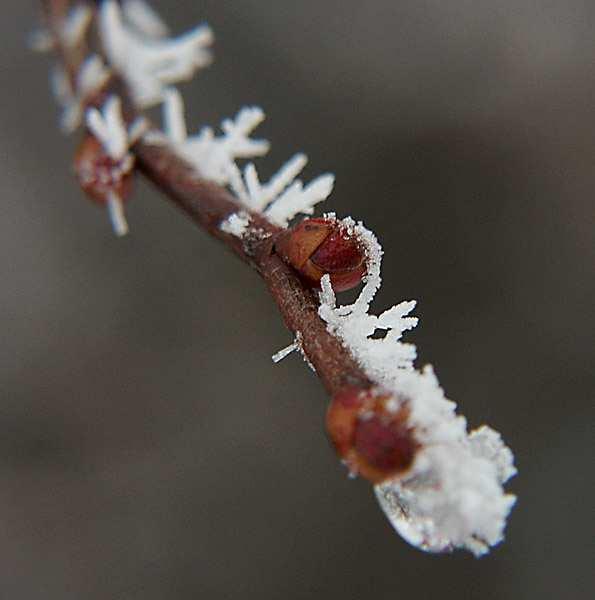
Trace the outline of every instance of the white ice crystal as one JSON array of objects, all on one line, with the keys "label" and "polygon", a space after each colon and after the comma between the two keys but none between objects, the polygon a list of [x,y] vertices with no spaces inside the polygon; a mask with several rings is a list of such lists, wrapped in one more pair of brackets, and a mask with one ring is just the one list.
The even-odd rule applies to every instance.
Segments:
[{"label": "white ice crystal", "polygon": [[294,352],[299,352],[303,359],[312,371],[316,372],[316,370],[306,353],[303,346],[303,336],[300,331],[296,331],[295,337],[292,343],[273,354],[271,358],[274,363],[278,363]]},{"label": "white ice crystal", "polygon": [[236,174],[235,160],[243,158],[249,158],[265,155],[269,148],[267,140],[253,139],[249,136],[265,117],[263,111],[257,107],[245,107],[232,119],[225,119],[221,126],[222,134],[217,136],[211,127],[203,127],[197,134],[189,136],[186,125],[183,102],[180,93],[175,89],[171,88],[165,91],[163,108],[165,136],[154,134],[147,138],[151,143],[168,143],[176,153],[192,166],[199,176],[222,185],[229,185]]},{"label": "white ice crystal", "polygon": [[81,43],[91,23],[93,16],[93,12],[88,4],[78,4],[71,9],[60,32],[61,42],[68,48],[75,47]]},{"label": "white ice crystal", "polygon": [[232,214],[220,223],[219,228],[223,231],[240,238],[244,235],[248,228],[250,221],[250,217],[245,211],[240,211]]},{"label": "white ice crystal", "polygon": [[66,133],[70,133],[77,129],[82,121],[85,102],[106,83],[110,75],[109,71],[98,55],[92,55],[85,60],[78,71],[74,90],[64,70],[60,67],[56,67],[51,74],[51,83],[54,94],[63,111],[60,120],[61,129]]},{"label": "white ice crystal", "polygon": [[[105,103],[101,111],[91,107],[86,114],[86,122],[89,129],[101,144],[104,150],[114,162],[113,168],[121,175],[130,171],[134,160],[129,151],[130,147],[141,137],[146,128],[146,122],[141,118],[137,119],[128,129],[123,117],[120,98],[112,95]],[[123,200],[113,190],[109,195],[107,206],[114,231],[119,236],[125,235],[128,231],[128,227],[123,208]]]},{"label": "white ice crystal", "polygon": [[86,123],[90,130],[101,143],[107,154],[116,161],[120,161],[130,156],[129,149],[139,139],[145,130],[146,124],[143,118],[138,118],[128,129],[123,116],[121,100],[117,96],[111,95],[105,103],[101,111],[95,108],[90,108],[87,112]]},{"label": "white ice crystal", "polygon": [[271,358],[275,364],[280,362],[288,356],[299,349],[299,345],[296,339],[292,343],[273,354]]},{"label": "white ice crystal", "polygon": [[251,134],[264,118],[264,112],[258,107],[245,107],[232,119],[225,119],[221,126],[222,134],[217,136],[210,127],[204,127],[195,135],[188,135],[181,95],[176,89],[168,89],[164,94],[164,103],[163,107],[165,136],[154,132],[146,139],[154,144],[168,143],[174,151],[193,167],[199,176],[230,187],[242,203],[251,211],[263,213],[272,222],[284,228],[297,213],[312,214],[315,205],[328,197],[332,190],[334,177],[328,174],[322,175],[305,186],[296,178],[308,162],[305,155],[296,153],[265,185],[260,182],[254,164],[248,164],[242,174],[236,160],[258,157],[268,153],[269,144],[266,140],[250,138]]},{"label": "white ice crystal", "polygon": [[252,210],[264,213],[268,220],[282,227],[287,227],[290,220],[298,214],[313,214],[315,205],[327,198],[332,191],[334,183],[334,176],[330,174],[320,175],[306,186],[296,178],[307,163],[307,157],[302,154],[297,154],[292,158],[264,185],[260,183],[256,169],[252,163],[248,164],[244,170],[243,177],[236,167],[236,175],[230,181],[232,189],[242,202]]},{"label": "white ice crystal", "polygon": [[[93,18],[93,12],[89,5],[80,3],[74,6],[69,12],[61,26],[57,32],[60,44],[67,49],[73,48],[80,44],[85,36]],[[55,41],[51,32],[46,29],[40,29],[29,35],[29,44],[32,49],[41,52],[47,52],[54,48]]]},{"label": "white ice crystal", "polygon": [[[321,282],[322,293],[319,313],[331,332],[339,337],[374,380],[385,383],[390,380],[402,369],[411,369],[416,355],[415,346],[401,342],[402,333],[417,326],[418,318],[407,316],[415,307],[415,301],[402,302],[377,316],[369,313],[369,306],[381,284],[380,271],[382,251],[373,233],[365,228],[361,223],[357,224],[349,217],[341,222],[351,235],[356,236],[362,243],[366,252],[367,274],[364,280],[364,286],[357,300],[351,305],[336,307],[336,299],[328,275],[324,276]],[[375,338],[371,337],[378,332],[384,332],[383,336]],[[335,215],[325,215],[330,218]]]},{"label": "white ice crystal", "polygon": [[[407,316],[415,306],[415,302],[403,302],[376,316],[369,313],[369,306],[380,284],[381,249],[374,235],[359,224],[349,219],[344,222],[362,240],[368,255],[368,274],[359,297],[353,304],[337,307],[329,276],[323,276],[319,313],[331,332],[339,337],[369,375],[381,387],[394,393],[396,400],[395,411],[405,402],[409,410],[408,424],[414,431],[420,446],[412,469],[404,476],[376,486],[377,498],[392,524],[408,542],[426,551],[441,552],[461,547],[481,556],[502,539],[506,518],[515,500],[514,496],[503,493],[502,484],[515,473],[512,454],[502,441],[498,433],[485,426],[468,434],[465,419],[455,413],[456,405],[445,397],[430,366],[418,371],[412,366],[416,355],[415,346],[401,342],[402,333],[417,324],[417,319]],[[385,336],[373,337],[378,330],[385,331]]]},{"label": "white ice crystal", "polygon": [[196,70],[209,64],[212,59],[208,48],[214,39],[209,26],[202,25],[177,38],[172,39],[161,37],[162,31],[155,21],[151,24],[146,12],[142,17],[142,10],[136,2],[123,12],[116,0],[104,0],[100,9],[99,27],[104,49],[111,64],[125,79],[134,95],[135,102],[142,107],[154,105],[162,100],[164,91],[172,83],[189,79]]},{"label": "white ice crystal", "polygon": [[148,37],[157,38],[165,38],[169,33],[169,28],[162,20],[155,10],[144,0],[125,0],[122,4],[122,11],[125,21],[140,33]]},{"label": "white ice crystal", "polygon": [[515,497],[504,493],[502,486],[515,472],[512,462],[512,453],[501,441],[499,434],[485,426],[468,434],[465,419],[455,413],[456,405],[446,399],[431,368],[427,367],[421,372],[413,370],[401,372],[393,381],[390,388],[410,408],[409,425],[413,427],[421,446],[412,470],[403,477],[376,486],[377,497],[390,522],[407,541],[427,551],[440,552],[463,547],[478,556],[487,552],[489,548],[502,540],[507,516],[515,501]]}]

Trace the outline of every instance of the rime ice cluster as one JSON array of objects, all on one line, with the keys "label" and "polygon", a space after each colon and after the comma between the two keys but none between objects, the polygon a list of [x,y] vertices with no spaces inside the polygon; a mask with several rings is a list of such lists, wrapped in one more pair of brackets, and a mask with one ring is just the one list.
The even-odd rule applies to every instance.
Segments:
[{"label": "rime ice cluster", "polygon": [[104,48],[111,65],[125,78],[133,93],[137,104],[141,107],[151,106],[162,101],[165,89],[172,83],[190,79],[196,70],[209,64],[212,56],[208,48],[212,42],[213,36],[209,27],[202,25],[175,39],[164,38],[165,26],[160,27],[156,15],[139,1],[124,3],[124,9],[120,9],[116,0],[104,0],[101,5],[99,25]]},{"label": "rime ice cluster", "polygon": [[[380,272],[382,252],[374,234],[348,217],[342,224],[361,240],[367,251],[367,273],[362,291],[354,303],[339,307],[328,276],[323,277],[319,313],[331,333],[337,336],[378,386],[393,393],[396,410],[406,402],[411,426],[421,447],[408,474],[376,486],[377,498],[392,524],[407,541],[421,549],[438,552],[460,547],[480,555],[502,539],[506,518],[516,498],[503,492],[503,484],[516,472],[511,451],[505,446],[497,432],[485,426],[468,433],[465,418],[455,413],[456,404],[446,399],[431,367],[415,370],[416,346],[401,341],[404,333],[417,325],[417,318],[410,316],[416,302],[404,301],[378,315],[370,314],[370,304],[381,283]],[[172,84],[187,79],[210,62],[211,29],[203,25],[177,38],[168,38],[168,28],[143,0],[103,0],[99,8],[99,33],[110,68],[125,80],[139,109],[163,102],[164,132],[151,131],[144,137],[148,143],[167,144],[202,177],[229,187],[245,207],[219,224],[223,231],[242,238],[250,227],[250,211],[261,213],[272,222],[284,228],[298,214],[313,214],[315,205],[327,198],[333,187],[333,175],[325,174],[304,185],[298,177],[308,161],[303,154],[295,154],[267,183],[262,183],[252,162],[240,168],[238,161],[264,156],[270,147],[267,141],[250,137],[265,115],[258,107],[242,108],[234,118],[223,120],[220,134],[205,126],[195,135],[188,135],[182,98]],[[68,131],[79,125],[85,100],[104,84],[110,72],[99,57],[91,56],[85,61],[73,86],[61,71],[54,76],[54,87],[64,109],[63,126]],[[119,101],[112,97],[101,112],[91,108],[87,114],[87,124],[112,158],[126,162],[130,145],[140,132],[139,125],[128,131],[122,118]],[[74,8],[59,36],[65,46],[73,46],[84,36],[92,15],[86,4]],[[115,198],[111,211],[116,229],[125,227],[120,203]],[[301,346],[299,335],[293,344],[273,357],[277,361]],[[39,47],[52,45],[48,35],[38,34],[36,41]]]},{"label": "rime ice cluster", "polygon": [[[139,118],[127,129],[122,113],[121,102],[119,98],[111,96],[106,102],[101,112],[93,107],[87,111],[87,127],[101,144],[105,152],[112,160],[112,165],[110,171],[118,171],[110,176],[111,179],[117,179],[131,171],[134,160],[128,149],[141,137],[146,127],[145,119]],[[113,190],[109,195],[107,202],[108,209],[114,232],[119,236],[124,235],[129,231],[123,208],[123,199]]]},{"label": "rime ice cluster", "polygon": [[74,87],[62,67],[56,67],[51,74],[51,83],[54,94],[63,111],[60,121],[61,128],[66,133],[71,133],[79,127],[83,119],[85,103],[95,92],[103,87],[110,77],[110,72],[98,55],[93,54],[84,61],[77,74]]},{"label": "rime ice cluster", "polygon": [[249,210],[263,213],[272,222],[285,228],[291,219],[298,214],[312,214],[315,205],[328,197],[333,189],[334,177],[329,174],[322,175],[305,185],[297,178],[307,163],[307,156],[298,152],[266,183],[261,183],[253,163],[248,163],[242,171],[236,162],[240,159],[249,159],[261,156],[268,152],[269,144],[266,140],[250,138],[251,134],[264,118],[264,112],[259,107],[245,107],[232,119],[225,119],[221,126],[222,133],[218,135],[209,127],[204,127],[195,135],[188,135],[182,98],[177,90],[169,89],[164,92],[164,130],[166,135],[152,133],[146,140],[155,143],[167,143],[203,177],[222,185],[227,185]]},{"label": "rime ice cluster", "polygon": [[[431,367],[416,371],[413,364],[416,354],[415,346],[400,341],[404,332],[416,326],[417,318],[408,316],[415,306],[414,301],[402,302],[377,316],[369,313],[370,304],[381,283],[380,270],[382,251],[374,235],[363,226],[347,219],[345,224],[356,232],[367,248],[369,267],[364,287],[354,304],[337,307],[329,276],[323,278],[319,315],[327,324],[330,331],[339,337],[374,381],[395,395],[395,411],[405,402],[409,410],[408,422],[420,445],[413,467],[406,475],[376,486],[376,495],[388,518],[399,533],[412,544],[427,551],[440,552],[458,548],[466,548],[478,556],[487,552],[490,547],[502,540],[507,516],[516,498],[505,493],[502,486],[515,472],[512,453],[503,443],[498,433],[486,426],[467,434],[466,420],[455,413],[456,405],[446,398]],[[372,337],[379,330],[385,332],[384,337]]]}]

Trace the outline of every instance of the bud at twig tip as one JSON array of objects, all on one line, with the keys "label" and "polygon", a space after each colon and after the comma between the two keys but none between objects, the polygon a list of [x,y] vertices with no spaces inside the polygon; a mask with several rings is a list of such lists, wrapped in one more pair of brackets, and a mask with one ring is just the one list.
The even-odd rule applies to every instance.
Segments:
[{"label": "bud at twig tip", "polygon": [[374,483],[378,483],[405,473],[411,467],[418,446],[407,423],[408,411],[406,404],[399,403],[391,394],[372,389],[368,390],[349,388],[334,396],[327,412],[327,432],[337,452],[346,464],[352,474],[358,474]]}]

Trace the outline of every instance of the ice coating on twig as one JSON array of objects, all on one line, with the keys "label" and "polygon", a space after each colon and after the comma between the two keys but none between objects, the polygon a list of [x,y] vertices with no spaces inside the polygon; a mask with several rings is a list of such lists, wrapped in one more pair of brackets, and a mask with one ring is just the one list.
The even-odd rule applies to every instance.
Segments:
[{"label": "ice coating on twig", "polygon": [[[396,529],[411,544],[428,551],[441,552],[461,547],[481,556],[502,539],[507,516],[516,499],[505,493],[502,484],[515,473],[511,452],[503,443],[498,433],[485,426],[468,434],[465,419],[455,413],[456,404],[446,399],[430,366],[420,371],[414,370],[415,346],[401,342],[402,334],[417,324],[417,318],[408,316],[415,305],[414,301],[402,302],[377,316],[369,313],[370,304],[380,284],[380,268],[382,251],[374,235],[362,225],[348,219],[344,222],[361,240],[367,249],[369,269],[363,289],[354,304],[338,307],[328,274],[323,277],[319,313],[331,332],[338,336],[373,380],[394,394],[397,409],[405,402],[409,411],[408,423],[420,445],[413,467],[406,475],[376,486],[376,493],[381,506]],[[385,332],[384,337],[372,337],[379,329]]]},{"label": "ice coating on twig", "polygon": [[[121,8],[115,0],[104,0],[100,8],[99,28],[104,48],[111,65],[124,77],[134,95],[135,103],[141,107],[151,106],[161,101],[166,88],[173,83],[190,79],[196,70],[209,64],[212,57],[208,48],[212,44],[213,36],[209,27],[205,25],[199,26],[187,33],[176,38],[155,37],[155,27],[140,26],[144,29],[139,32],[138,8],[132,23],[127,22]],[[147,35],[147,30],[151,30],[151,35]]]}]

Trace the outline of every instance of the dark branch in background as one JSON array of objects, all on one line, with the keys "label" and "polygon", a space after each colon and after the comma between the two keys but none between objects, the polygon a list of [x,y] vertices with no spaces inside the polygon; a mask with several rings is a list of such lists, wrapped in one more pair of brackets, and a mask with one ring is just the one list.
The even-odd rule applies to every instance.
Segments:
[{"label": "dark branch in background", "polygon": [[[327,327],[318,314],[318,300],[315,292],[303,285],[293,269],[274,252],[274,241],[283,230],[271,223],[260,214],[248,211],[224,188],[205,180],[197,179],[196,172],[165,145],[151,145],[141,140],[130,150],[136,159],[137,169],[159,189],[165,196],[197,225],[222,242],[261,275],[278,307],[286,326],[295,336],[299,334],[302,349],[330,395],[334,396],[346,388],[369,389],[373,384],[341,342],[327,331]],[[251,231],[242,239],[222,231],[219,226],[228,216],[241,210],[251,215]],[[72,3],[68,0],[42,0],[49,28],[55,33],[59,30]],[[127,120],[133,121],[135,114],[124,83],[116,77],[112,77],[100,96],[89,103],[100,107],[107,94],[114,93],[120,96],[124,104]],[[57,54],[70,80],[74,82],[83,57],[79,51],[73,54],[61,44],[60,36],[55,35]]]}]

